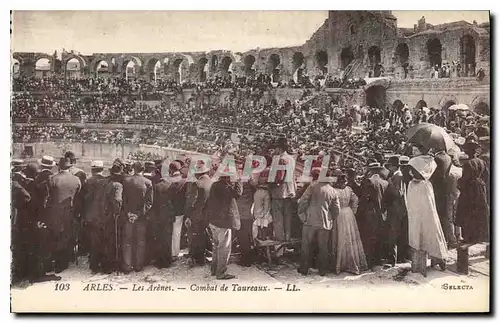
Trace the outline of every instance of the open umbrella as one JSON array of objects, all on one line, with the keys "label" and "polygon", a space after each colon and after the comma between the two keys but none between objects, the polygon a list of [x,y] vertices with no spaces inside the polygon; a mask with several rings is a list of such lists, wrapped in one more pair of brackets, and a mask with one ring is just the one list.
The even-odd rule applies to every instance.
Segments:
[{"label": "open umbrella", "polygon": [[464,104],[455,104],[451,106],[447,109],[450,110],[462,110],[466,111],[470,110],[469,106],[468,106]]},{"label": "open umbrella", "polygon": [[456,145],[453,139],[443,128],[433,124],[427,123],[420,123],[415,125],[407,130],[406,134],[410,143],[418,144],[422,146],[427,149],[432,148],[438,151],[443,150],[448,151],[451,149],[457,149]]}]

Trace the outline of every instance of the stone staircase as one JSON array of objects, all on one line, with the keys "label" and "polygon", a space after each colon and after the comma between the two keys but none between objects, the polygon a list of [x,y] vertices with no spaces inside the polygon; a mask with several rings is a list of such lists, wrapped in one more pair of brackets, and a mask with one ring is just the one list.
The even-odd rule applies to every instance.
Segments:
[{"label": "stone staircase", "polygon": [[342,83],[344,83],[349,79],[353,78],[353,77],[359,68],[362,64],[362,61],[359,59],[354,59],[346,68],[344,71],[344,73]]}]

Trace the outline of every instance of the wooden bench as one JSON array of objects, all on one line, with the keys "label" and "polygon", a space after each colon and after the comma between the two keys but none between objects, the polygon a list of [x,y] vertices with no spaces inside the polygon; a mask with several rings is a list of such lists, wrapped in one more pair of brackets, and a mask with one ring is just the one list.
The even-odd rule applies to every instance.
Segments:
[{"label": "wooden bench", "polygon": [[268,263],[271,268],[272,264],[272,258],[275,257],[278,252],[283,248],[287,246],[292,246],[297,244],[301,242],[301,240],[299,239],[292,239],[288,241],[265,240],[261,240],[255,239],[256,244],[256,248],[261,248],[265,249],[267,260],[268,258]]}]

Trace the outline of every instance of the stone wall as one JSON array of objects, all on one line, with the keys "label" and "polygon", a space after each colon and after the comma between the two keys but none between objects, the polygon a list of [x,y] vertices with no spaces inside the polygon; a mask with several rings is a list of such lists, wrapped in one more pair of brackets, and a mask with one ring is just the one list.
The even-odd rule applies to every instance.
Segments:
[{"label": "stone wall", "polygon": [[490,83],[481,83],[473,79],[428,79],[426,80],[404,80],[398,81],[394,80],[386,91],[386,101],[388,105],[392,105],[398,99],[411,108],[415,107],[420,100],[424,101],[428,107],[434,107],[445,108],[452,102],[456,104],[464,103],[473,109],[475,109],[479,103],[485,103],[490,107]]},{"label": "stone wall", "polygon": [[182,81],[200,82],[205,78],[216,75],[227,75],[231,71],[233,75],[252,75],[256,73],[272,74],[274,69],[278,70],[277,75],[281,81],[290,81],[299,66],[293,55],[303,56],[303,65],[311,78],[323,72],[318,59],[318,53],[323,52],[327,55],[327,73],[338,76],[344,68],[341,57],[343,50],[350,47],[354,58],[359,58],[363,63],[354,73],[353,77],[365,77],[372,68],[369,52],[371,47],[380,49],[380,62],[384,68],[386,75],[395,75],[401,66],[397,50],[399,44],[407,44],[409,51],[408,63],[416,70],[412,74],[417,78],[424,78],[429,75],[430,65],[427,44],[428,40],[437,39],[441,42],[441,59],[449,61],[463,61],[460,45],[462,38],[467,35],[472,37],[475,47],[475,55],[476,67],[485,69],[488,76],[490,65],[490,29],[467,23],[459,23],[447,28],[432,29],[424,20],[423,27],[412,34],[405,36],[397,27],[397,22],[389,11],[330,11],[328,18],[303,45],[283,48],[258,48],[239,53],[222,50],[216,50],[204,52],[167,53],[97,53],[90,55],[82,55],[72,52],[63,52],[61,58],[43,53],[13,53],[13,57],[19,61],[22,75],[35,75],[35,62],[41,58],[47,58],[51,61],[49,73],[65,74],[67,62],[75,57],[80,63],[80,75],[95,75],[99,62],[104,61],[108,64],[108,72],[111,77],[124,77],[126,64],[133,61],[137,67],[135,77],[150,79],[154,78],[154,67],[158,61],[160,65],[157,77]]}]

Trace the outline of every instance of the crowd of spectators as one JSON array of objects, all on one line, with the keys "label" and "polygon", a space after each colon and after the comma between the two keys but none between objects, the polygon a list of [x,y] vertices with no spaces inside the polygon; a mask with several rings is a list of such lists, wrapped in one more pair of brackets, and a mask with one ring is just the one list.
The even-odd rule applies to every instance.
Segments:
[{"label": "crowd of spectators", "polygon": [[[401,154],[406,152],[405,131],[412,124],[420,122],[431,122],[443,127],[456,136],[465,136],[470,124],[479,122],[479,116],[466,111],[453,111],[449,113],[424,107],[416,110],[406,106],[388,107],[381,109],[355,106],[347,107],[332,102],[328,104],[318,104],[314,99],[316,92],[306,86],[302,99],[294,102],[288,100],[280,106],[275,100],[268,104],[262,104],[259,99],[272,80],[266,75],[259,75],[254,78],[233,78],[229,75],[215,77],[202,84],[185,83],[181,85],[160,80],[154,85],[145,81],[128,81],[121,79],[100,79],[62,80],[57,78],[41,79],[25,79],[13,86],[26,92],[14,92],[12,102],[12,117],[17,122],[23,122],[29,125],[15,125],[13,129],[13,142],[26,142],[60,140],[91,142],[147,144],[164,146],[212,154],[229,145],[237,145],[242,154],[258,153],[272,142],[276,136],[285,135],[294,153],[299,155],[335,151],[361,160],[378,152],[389,154]],[[121,94],[128,91],[150,91],[174,88],[195,88],[194,98],[185,104],[167,104],[161,101],[156,105],[146,104]],[[125,126],[115,130],[95,130],[64,125],[66,121],[91,123],[146,124],[141,130],[132,130]],[[212,91],[233,86],[233,91],[223,104],[206,101],[199,105],[200,91]],[[314,84],[320,82],[329,87],[358,88],[367,83],[361,79],[343,81],[338,78],[327,77],[314,79]],[[96,95],[81,95],[87,91],[104,92]],[[237,96],[237,90],[244,91],[243,95]],[[44,124],[50,120],[57,125]]]}]

